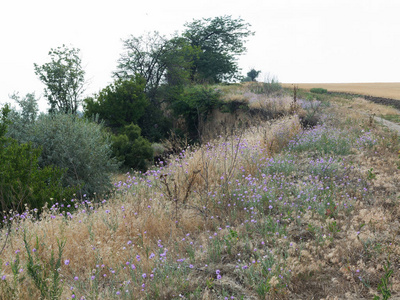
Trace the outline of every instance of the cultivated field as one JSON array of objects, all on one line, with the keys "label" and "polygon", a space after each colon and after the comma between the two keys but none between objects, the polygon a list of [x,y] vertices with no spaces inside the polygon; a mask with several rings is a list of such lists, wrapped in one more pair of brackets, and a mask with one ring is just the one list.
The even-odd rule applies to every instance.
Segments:
[{"label": "cultivated field", "polygon": [[[387,98],[396,99],[400,100],[400,82],[391,82],[389,83],[295,83],[295,85],[302,89],[320,88],[324,88],[331,92],[342,92],[379,97]],[[294,83],[286,83],[282,85],[285,87],[292,87]]]}]

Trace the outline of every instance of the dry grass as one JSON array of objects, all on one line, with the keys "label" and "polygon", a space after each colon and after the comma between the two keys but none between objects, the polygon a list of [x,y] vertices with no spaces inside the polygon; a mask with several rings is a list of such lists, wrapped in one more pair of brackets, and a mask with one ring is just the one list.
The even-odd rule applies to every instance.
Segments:
[{"label": "dry grass", "polygon": [[[287,116],[273,122],[264,122],[248,128],[237,128],[233,135],[223,135],[197,148],[188,148],[170,159],[167,165],[149,171],[146,175],[134,174],[119,175],[115,195],[104,202],[76,201],[78,209],[70,215],[57,206],[49,209],[36,221],[33,211],[14,218],[1,259],[0,299],[39,299],[40,293],[34,279],[27,274],[28,253],[25,247],[24,234],[33,257],[37,257],[38,266],[51,275],[56,271],[49,268],[52,250],[58,255],[57,241],[66,241],[58,273],[64,286],[61,298],[110,299],[231,299],[324,299],[350,299],[371,298],[378,293],[378,286],[385,273],[385,267],[389,259],[394,272],[390,277],[392,294],[400,293],[400,272],[397,267],[400,255],[398,236],[400,229],[398,136],[370,122],[368,117],[343,105],[333,103],[321,113],[324,124],[306,132],[301,129],[298,116]],[[13,272],[12,265],[18,255],[21,263]],[[7,230],[2,228],[0,246],[5,241]]]},{"label": "dry grass", "polygon": [[[337,92],[353,93],[363,95],[395,99],[400,100],[400,83],[296,83],[295,85],[302,89],[308,90],[312,88],[324,88],[328,90],[328,91]],[[291,83],[281,84],[285,87],[291,87],[294,85]]]}]

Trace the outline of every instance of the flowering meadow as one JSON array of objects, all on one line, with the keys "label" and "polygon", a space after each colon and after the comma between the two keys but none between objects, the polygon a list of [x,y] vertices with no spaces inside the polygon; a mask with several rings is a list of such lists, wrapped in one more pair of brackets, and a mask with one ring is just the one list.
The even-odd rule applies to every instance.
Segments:
[{"label": "flowering meadow", "polygon": [[313,104],[302,100],[299,110],[310,108],[318,115],[319,124],[311,128],[302,128],[299,117],[295,112],[275,120],[236,130],[233,135],[222,136],[196,147],[189,147],[145,173],[130,173],[116,176],[114,193],[108,198],[94,198],[73,199],[66,204],[58,203],[45,209],[41,215],[28,208],[24,214],[9,214],[4,218],[0,238],[0,299],[355,299],[366,298],[385,299],[400,292],[399,248],[399,145],[397,135],[356,112],[349,114],[345,106],[337,104],[335,98],[329,98],[316,109]]}]

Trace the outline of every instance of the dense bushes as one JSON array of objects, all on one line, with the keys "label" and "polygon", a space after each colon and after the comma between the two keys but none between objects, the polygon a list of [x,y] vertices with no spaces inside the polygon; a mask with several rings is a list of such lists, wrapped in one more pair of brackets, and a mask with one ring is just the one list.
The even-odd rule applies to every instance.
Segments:
[{"label": "dense bushes", "polygon": [[124,167],[131,168],[143,171],[147,170],[148,162],[153,159],[153,149],[150,142],[145,139],[141,136],[141,130],[139,126],[134,124],[130,124],[132,125],[125,126],[121,134],[112,137],[113,144],[112,146],[114,155],[117,159],[123,163]]},{"label": "dense bushes", "polygon": [[41,115],[30,130],[30,139],[35,146],[44,148],[39,161],[42,167],[50,165],[54,165],[68,170],[63,178],[63,183],[66,187],[79,185],[81,194],[91,194],[95,192],[99,193],[106,192],[111,186],[110,174],[117,169],[117,164],[115,160],[111,158],[112,154],[110,136],[104,132],[103,125],[69,114],[56,114],[52,115]]},{"label": "dense bushes", "polygon": [[107,134],[101,124],[69,114],[41,114],[33,123],[22,125],[23,120],[22,115],[12,110],[12,122],[10,125],[9,136],[14,137],[21,143],[31,143],[36,148],[42,148],[42,152],[38,158],[39,167],[43,168],[53,165],[66,171],[62,177],[62,186],[66,188],[80,186],[79,195],[106,192],[111,188],[111,181],[110,177],[111,173],[117,170],[118,165],[115,159],[112,159],[111,139],[109,134]]},{"label": "dense bushes", "polygon": [[149,102],[144,92],[146,81],[140,76],[139,75],[129,80],[119,80],[103,89],[95,98],[89,98],[85,99],[85,115],[88,117],[93,117],[98,115],[101,120],[104,120],[106,126],[110,127],[114,133],[121,129],[126,125],[133,123],[137,123],[139,119],[143,116],[145,109],[149,104]]},{"label": "dense bushes", "polygon": [[312,88],[311,87],[310,92],[320,94],[325,94],[327,93],[327,89],[321,88]]},{"label": "dense bushes", "polygon": [[277,79],[273,78],[266,80],[266,82],[259,82],[261,83],[256,82],[252,82],[249,86],[250,91],[257,94],[265,94],[269,95],[273,93],[279,92],[282,88],[281,84],[279,83]]},{"label": "dense bushes", "polygon": [[183,117],[185,120],[188,134],[192,140],[197,140],[199,137],[199,133],[202,122],[206,120],[207,116],[211,113],[214,108],[219,108],[223,103],[221,99],[221,94],[219,90],[208,87],[200,86],[191,86],[185,88],[183,92],[179,95],[178,99],[173,102],[171,106],[176,116]]},{"label": "dense bushes", "polygon": [[77,189],[74,185],[66,189],[62,185],[62,179],[65,171],[60,168],[50,165],[39,167],[39,158],[41,153],[41,149],[32,147],[31,143],[20,144],[14,139],[4,136],[7,128],[7,116],[9,112],[7,106],[2,108],[2,118],[0,122],[0,198],[1,212],[12,210],[22,213],[27,205],[31,208],[37,208],[40,210],[51,198],[55,202],[72,196]]}]

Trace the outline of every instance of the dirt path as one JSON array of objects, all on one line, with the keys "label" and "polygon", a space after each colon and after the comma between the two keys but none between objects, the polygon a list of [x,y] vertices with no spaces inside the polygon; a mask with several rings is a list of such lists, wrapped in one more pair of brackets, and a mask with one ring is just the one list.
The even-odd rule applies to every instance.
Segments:
[{"label": "dirt path", "polygon": [[391,130],[395,131],[400,134],[400,125],[397,124],[392,122],[376,116],[374,116],[374,120],[379,123],[387,127]]}]

